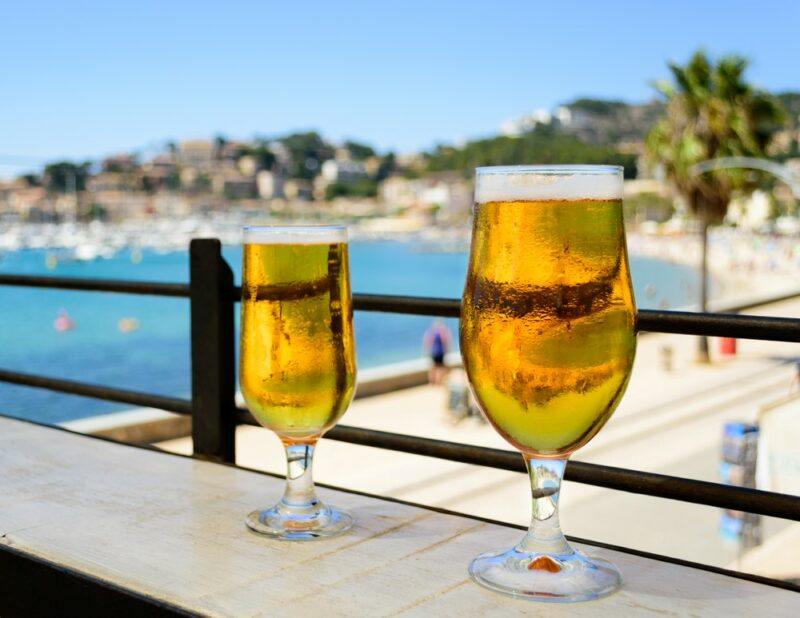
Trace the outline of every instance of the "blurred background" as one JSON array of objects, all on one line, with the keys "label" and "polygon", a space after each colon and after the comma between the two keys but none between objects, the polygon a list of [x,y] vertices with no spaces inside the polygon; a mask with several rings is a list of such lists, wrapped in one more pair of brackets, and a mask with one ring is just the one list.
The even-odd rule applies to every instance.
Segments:
[{"label": "blurred background", "polygon": [[[475,166],[550,163],[613,163],[625,168],[625,214],[637,303],[640,308],[705,309],[790,316],[800,315],[800,139],[799,6],[791,0],[754,3],[735,0],[725,3],[530,2],[289,3],[244,2],[6,3],[0,17],[0,272],[186,282],[190,237],[219,237],[238,279],[243,224],[338,222],[350,227],[354,292],[459,297],[464,286]],[[799,351],[796,345],[643,334],[631,386],[613,420],[577,459],[800,494]],[[182,397],[190,395],[188,305],[182,300],[1,287],[0,367]],[[776,577],[800,578],[798,526],[739,513],[567,484],[563,514],[565,530],[575,535]],[[318,480],[519,523],[528,520],[525,480],[518,475],[332,442],[319,452]],[[506,448],[469,400],[457,353],[457,322],[451,321],[450,371],[417,386],[358,400],[346,417],[349,424]],[[357,348],[362,380],[425,373],[427,317],[356,314]],[[85,419],[125,411],[130,407],[0,383],[0,413],[81,428]],[[239,463],[281,472],[282,450],[269,432],[240,427]],[[186,437],[162,445],[178,452],[190,449]]]}]

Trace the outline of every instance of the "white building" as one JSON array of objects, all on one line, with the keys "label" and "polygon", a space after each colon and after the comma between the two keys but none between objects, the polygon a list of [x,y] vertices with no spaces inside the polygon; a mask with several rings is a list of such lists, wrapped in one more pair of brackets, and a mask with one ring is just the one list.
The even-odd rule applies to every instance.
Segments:
[{"label": "white building", "polygon": [[379,189],[379,196],[382,202],[389,208],[416,208],[428,210],[438,209],[437,218],[459,218],[469,214],[473,198],[472,186],[468,181],[456,174],[444,173],[419,179],[409,179],[398,176],[390,177],[381,183]]},{"label": "white building", "polygon": [[321,176],[328,184],[337,183],[347,184],[367,176],[366,168],[363,162],[344,159],[330,159],[323,162],[321,169]]},{"label": "white building", "polygon": [[500,130],[503,135],[513,137],[517,137],[533,130],[538,124],[548,124],[552,121],[552,116],[550,112],[544,109],[536,109],[529,113],[514,119],[507,120],[501,124]]},{"label": "white building", "polygon": [[186,140],[179,143],[178,148],[178,158],[181,164],[186,166],[190,166],[205,170],[211,168],[215,160],[216,145],[210,140]]},{"label": "white building", "polygon": [[283,185],[283,177],[277,172],[267,170],[263,170],[257,173],[256,177],[257,193],[260,198],[265,199],[269,199],[280,198],[284,196]]},{"label": "white building", "polygon": [[731,201],[726,219],[742,227],[756,229],[777,216],[777,210],[775,204],[769,193],[761,190],[756,190],[749,196],[743,199],[738,198]]}]

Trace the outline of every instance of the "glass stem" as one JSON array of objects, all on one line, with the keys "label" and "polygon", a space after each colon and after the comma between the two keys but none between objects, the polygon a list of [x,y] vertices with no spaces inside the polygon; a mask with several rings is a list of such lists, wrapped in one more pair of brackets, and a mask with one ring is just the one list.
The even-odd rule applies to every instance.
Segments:
[{"label": "glass stem", "polygon": [[518,547],[519,550],[529,553],[565,555],[573,552],[562,532],[560,527],[558,514],[558,503],[561,484],[566,464],[566,459],[526,459],[526,465],[529,473],[532,495],[532,516],[529,530]]},{"label": "glass stem", "polygon": [[312,465],[315,446],[308,444],[294,444],[285,446],[287,459],[287,482],[281,503],[292,510],[305,509],[313,510],[319,506],[320,502],[315,493]]}]

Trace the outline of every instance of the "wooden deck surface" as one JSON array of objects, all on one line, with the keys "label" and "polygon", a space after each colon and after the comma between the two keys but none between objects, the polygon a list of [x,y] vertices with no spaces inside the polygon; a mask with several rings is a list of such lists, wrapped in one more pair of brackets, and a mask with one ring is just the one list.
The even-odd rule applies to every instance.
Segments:
[{"label": "wooden deck surface", "polygon": [[624,589],[610,597],[590,603],[558,605],[516,600],[486,591],[470,581],[466,569],[471,558],[482,551],[512,545],[522,536],[518,529],[341,491],[320,489],[321,498],[351,511],[358,521],[352,532],[336,539],[296,544],[269,540],[246,530],[242,519],[253,508],[269,505],[281,495],[283,480],[253,472],[107,442],[0,417],[0,543],[208,616],[394,616],[509,616],[522,615],[573,616],[623,615],[730,616],[743,615],[800,616],[800,594],[770,586],[620,552],[584,546],[584,550],[612,559],[624,574]]}]

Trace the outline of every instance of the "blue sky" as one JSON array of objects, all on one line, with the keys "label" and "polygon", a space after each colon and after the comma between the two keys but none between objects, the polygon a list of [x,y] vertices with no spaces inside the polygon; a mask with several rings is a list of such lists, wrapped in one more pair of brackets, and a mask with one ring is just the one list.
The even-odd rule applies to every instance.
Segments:
[{"label": "blue sky", "polygon": [[[581,96],[610,97],[640,102],[652,96],[651,80],[667,77],[666,60],[684,60],[700,45],[713,54],[737,52],[752,58],[751,80],[772,90],[800,89],[800,3],[793,0],[771,1],[541,1],[311,2],[163,1],[157,2],[3,2],[0,6],[0,156],[43,158],[94,157],[121,150],[149,148],[166,140],[208,136],[219,133],[238,138],[313,128],[333,139],[355,138],[404,152],[495,132],[504,119]],[[0,176],[13,170],[0,164]]]}]

